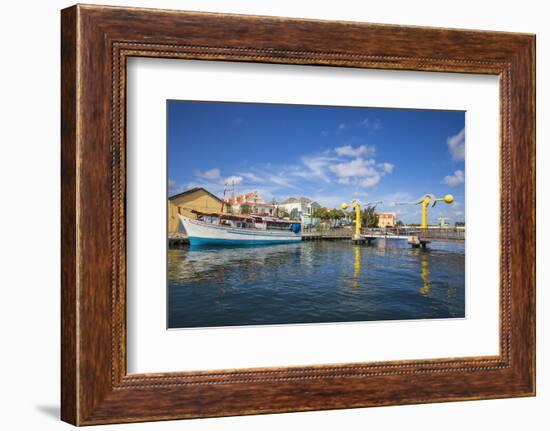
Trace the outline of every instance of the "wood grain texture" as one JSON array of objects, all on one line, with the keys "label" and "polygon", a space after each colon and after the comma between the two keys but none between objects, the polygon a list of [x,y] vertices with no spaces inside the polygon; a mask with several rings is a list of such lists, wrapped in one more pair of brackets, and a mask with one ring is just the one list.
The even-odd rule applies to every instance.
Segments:
[{"label": "wood grain texture", "polygon": [[76,65],[77,61],[76,40],[77,29],[76,24],[76,9],[72,8],[62,13],[61,28],[61,189],[61,253],[62,257],[61,276],[62,289],[61,294],[61,365],[61,415],[64,420],[73,423],[77,422],[78,399],[77,392],[77,376],[78,372],[77,357],[77,305],[76,292],[77,288],[76,275],[76,215],[77,211],[76,198],[76,83]]},{"label": "wood grain texture", "polygon": [[[62,419],[76,425],[373,406],[535,395],[535,184],[534,100],[535,40],[533,35],[230,15],[78,5],[62,11],[62,401]],[[442,358],[429,360],[257,369],[127,375],[125,341],[126,263],[125,259],[126,139],[126,58],[136,56],[366,68],[496,74],[500,77],[501,132],[501,207],[500,354],[495,357]]]}]

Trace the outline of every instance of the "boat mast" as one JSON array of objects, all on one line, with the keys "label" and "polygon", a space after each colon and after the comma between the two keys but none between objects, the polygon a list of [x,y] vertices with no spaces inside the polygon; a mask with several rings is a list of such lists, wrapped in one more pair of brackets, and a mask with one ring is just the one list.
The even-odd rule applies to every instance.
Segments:
[{"label": "boat mast", "polygon": [[224,207],[226,194],[227,184],[227,182],[224,182],[224,186],[223,197],[221,208],[221,213],[223,214]]}]

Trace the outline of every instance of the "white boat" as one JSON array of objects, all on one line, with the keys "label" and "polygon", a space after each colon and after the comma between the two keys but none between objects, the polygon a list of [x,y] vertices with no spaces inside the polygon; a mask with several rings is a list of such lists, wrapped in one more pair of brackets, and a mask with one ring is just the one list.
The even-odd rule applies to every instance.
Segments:
[{"label": "white boat", "polygon": [[179,217],[191,245],[257,245],[291,243],[301,241],[301,222],[284,220],[278,218],[253,214],[245,216],[215,213],[202,213],[194,211],[197,215],[197,219],[189,218],[179,213]]}]

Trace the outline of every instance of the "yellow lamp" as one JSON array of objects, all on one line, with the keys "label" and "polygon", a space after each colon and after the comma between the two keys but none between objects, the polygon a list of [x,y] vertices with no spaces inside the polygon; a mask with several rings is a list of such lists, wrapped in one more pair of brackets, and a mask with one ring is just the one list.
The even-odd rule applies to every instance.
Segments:
[{"label": "yellow lamp", "polygon": [[349,207],[348,206],[346,203],[343,203],[341,206],[342,209],[345,210]]},{"label": "yellow lamp", "polygon": [[443,199],[445,203],[449,204],[453,202],[454,201],[454,197],[450,194],[449,194],[447,195],[443,198]]}]

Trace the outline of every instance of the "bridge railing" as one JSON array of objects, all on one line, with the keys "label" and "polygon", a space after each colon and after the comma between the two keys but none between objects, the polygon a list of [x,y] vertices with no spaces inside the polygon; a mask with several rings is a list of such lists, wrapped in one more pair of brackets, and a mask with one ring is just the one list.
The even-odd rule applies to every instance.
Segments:
[{"label": "bridge railing", "polygon": [[[391,237],[416,236],[424,239],[441,240],[465,240],[465,229],[452,227],[445,228],[433,227],[423,230],[419,227],[394,227],[392,228],[361,228],[361,234],[367,236],[384,236]],[[354,226],[338,227],[307,227],[303,228],[302,235],[306,237],[342,238],[347,237],[352,238],[355,231]]]},{"label": "bridge railing", "polygon": [[427,238],[441,239],[456,240],[465,240],[465,229],[461,228],[442,228],[438,229],[428,229],[419,236]]},{"label": "bridge railing", "polygon": [[302,236],[308,236],[331,237],[351,237],[353,235],[354,229],[347,227],[335,227],[327,228],[318,226],[316,227],[305,227],[302,232]]},{"label": "bridge railing", "polygon": [[367,235],[384,235],[389,237],[394,236],[415,236],[427,239],[452,240],[465,240],[465,229],[460,227],[430,227],[425,230],[415,226],[416,227],[402,227],[380,228],[368,228],[362,229],[362,234]]}]

